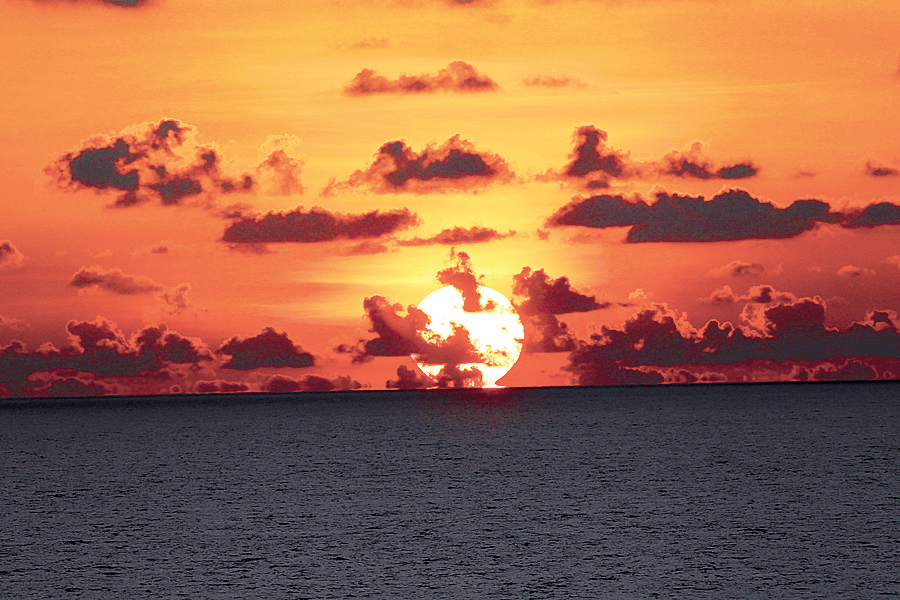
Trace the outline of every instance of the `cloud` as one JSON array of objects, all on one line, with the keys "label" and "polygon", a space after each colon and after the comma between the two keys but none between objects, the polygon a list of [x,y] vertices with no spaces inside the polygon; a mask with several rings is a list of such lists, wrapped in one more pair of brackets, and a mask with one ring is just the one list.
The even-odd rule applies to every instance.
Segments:
[{"label": "cloud", "polygon": [[339,377],[331,379],[315,375],[308,375],[298,379],[282,375],[272,375],[260,387],[260,391],[272,393],[319,392],[328,392],[338,390],[360,389],[362,387],[360,383],[348,377]]},{"label": "cloud", "polygon": [[699,332],[663,305],[655,305],[626,321],[621,330],[604,327],[587,342],[581,341],[569,357],[568,369],[582,385],[594,385],[615,380],[623,369],[638,369],[645,373],[657,367],[705,368],[710,365],[743,366],[744,375],[750,362],[759,361],[789,367],[796,364],[843,360],[848,357],[870,366],[883,359],[900,360],[900,335],[896,313],[892,311],[870,311],[864,320],[842,330],[825,326],[825,303],[819,297],[769,304],[752,314],[761,318],[746,329],[711,320]]},{"label": "cloud", "polygon": [[271,212],[261,216],[242,216],[235,218],[225,230],[222,241],[234,244],[299,243],[308,243],[332,241],[342,239],[354,240],[380,237],[392,234],[400,230],[417,225],[421,222],[418,216],[407,209],[403,209],[381,212],[377,210],[362,214],[347,214],[333,213],[324,209],[315,207],[305,212],[302,206],[287,212]]},{"label": "cloud", "polygon": [[0,240],[0,271],[21,268],[24,262],[24,256],[14,244],[9,240]]},{"label": "cloud", "polygon": [[435,377],[437,383],[437,387],[442,388],[479,387],[483,387],[483,375],[478,367],[474,366],[464,369],[455,364],[446,364]]},{"label": "cloud", "polygon": [[348,352],[353,354],[353,362],[364,362],[376,356],[408,356],[416,353],[419,362],[426,364],[458,364],[483,362],[485,358],[476,350],[466,329],[457,325],[445,339],[437,339],[426,332],[431,317],[411,304],[406,309],[406,314],[400,314],[403,310],[400,304],[392,303],[382,296],[365,297],[364,304],[366,315],[371,324],[370,332],[375,333],[377,337],[367,340],[360,340],[356,346],[338,346],[337,352]]},{"label": "cloud", "polygon": [[522,318],[525,326],[525,339],[523,345],[523,352],[552,353],[573,351],[576,347],[577,341],[574,335],[568,328],[567,324],[558,320],[554,314],[538,314]]},{"label": "cloud", "polygon": [[846,215],[831,212],[828,204],[818,200],[798,200],[783,210],[753,197],[748,192],[737,189],[729,189],[718,194],[711,199],[661,192],[656,193],[656,201],[649,205],[641,199],[629,200],[621,195],[598,195],[586,199],[576,198],[553,214],[548,221],[547,226],[578,226],[596,228],[631,226],[626,238],[627,243],[660,242],[707,242],[752,239],[773,239],[793,237],[815,228],[819,223],[834,223],[848,220]]},{"label": "cloud", "polygon": [[350,96],[363,96],[377,94],[408,94],[433,93],[438,91],[449,92],[480,92],[495,91],[499,88],[498,84],[489,77],[478,72],[474,66],[464,61],[454,61],[434,74],[410,75],[404,74],[393,80],[378,74],[372,69],[362,69],[344,89],[344,94]]},{"label": "cloud", "polygon": [[726,285],[720,289],[713,291],[706,301],[713,304],[733,304],[742,301],[754,304],[763,304],[792,302],[796,300],[796,296],[790,293],[784,292],[780,292],[770,285],[760,285],[751,287],[746,294],[739,296],[735,295],[730,286]]},{"label": "cloud", "polygon": [[457,252],[451,248],[450,260],[457,263],[439,271],[437,275],[438,281],[445,286],[451,285],[459,291],[463,298],[463,310],[469,312],[491,311],[494,307],[492,301],[483,304],[479,288],[484,276],[475,274],[469,255],[464,251]]},{"label": "cloud", "polygon": [[369,37],[350,44],[350,49],[384,49],[390,46],[389,40],[386,38]]},{"label": "cloud", "polygon": [[448,245],[473,244],[489,242],[515,236],[516,232],[511,230],[506,233],[502,233],[494,229],[477,226],[468,228],[458,227],[448,228],[429,238],[415,238],[404,240],[398,240],[397,244],[401,246]]},{"label": "cloud", "polygon": [[95,379],[165,378],[170,376],[168,370],[171,365],[188,365],[194,368],[214,360],[207,347],[199,340],[183,336],[170,330],[163,324],[145,327],[128,340],[114,323],[101,316],[92,321],[71,321],[65,326],[71,342],[69,346],[58,349],[48,343],[35,350],[28,350],[22,342],[14,341],[0,350],[0,370],[3,385],[15,396],[45,395],[55,393],[53,389],[79,388],[79,383],[66,380],[75,378],[90,389]]},{"label": "cloud", "polygon": [[749,161],[722,167],[717,167],[704,157],[704,146],[702,142],[694,142],[688,151],[672,151],[664,157],[657,168],[660,174],[701,179],[737,179],[753,177],[759,173],[759,167]]},{"label": "cloud", "polygon": [[866,163],[865,174],[874,177],[889,177],[900,176],[900,170],[896,169],[896,168],[878,165],[870,161]]},{"label": "cloud", "polygon": [[293,136],[269,136],[264,146],[270,150],[254,171],[232,176],[223,173],[221,155],[214,145],[199,143],[196,128],[173,119],[164,119],[156,123],[145,123],[132,126],[112,136],[99,135],[85,142],[79,149],[61,156],[45,168],[45,172],[59,189],[72,191],[92,189],[102,192],[116,192],[118,196],[113,206],[128,207],[152,201],[168,206],[184,204],[189,201],[199,202],[201,197],[208,199],[226,194],[255,191],[261,177],[278,192],[289,193],[303,190],[299,185],[301,161],[290,154],[297,141]]},{"label": "cloud", "polygon": [[542,268],[534,272],[530,267],[523,267],[522,271],[513,277],[513,294],[518,297],[517,308],[520,315],[535,315],[539,314],[552,315],[580,312],[585,312],[609,307],[609,303],[599,304],[593,295],[589,296],[578,292],[572,289],[568,278],[564,276],[555,279],[551,279]]},{"label": "cloud", "polygon": [[606,177],[627,177],[629,174],[627,170],[630,160],[627,153],[620,152],[606,147],[607,133],[591,125],[586,125],[575,130],[573,141],[575,148],[569,156],[570,160],[563,171],[563,175],[567,177],[583,178],[591,177],[597,187],[605,187]]},{"label": "cloud", "polygon": [[246,383],[240,382],[233,382],[221,380],[215,380],[211,381],[205,380],[198,380],[195,385],[195,389],[196,393],[204,394],[217,393],[236,393],[249,391],[249,387]]},{"label": "cloud", "polygon": [[512,180],[514,176],[508,164],[498,155],[488,152],[478,152],[472,143],[455,135],[439,146],[430,143],[421,153],[414,152],[403,140],[387,142],[380,147],[372,164],[366,170],[357,170],[344,182],[331,181],[322,193],[326,196],[336,192],[347,191],[362,187],[379,194],[409,192],[422,194],[427,193],[457,191],[472,191],[497,182],[506,183]]},{"label": "cloud", "polygon": [[248,370],[265,367],[291,367],[298,368],[314,366],[314,359],[313,355],[291,342],[286,333],[277,333],[273,328],[267,327],[262,333],[253,337],[243,337],[235,336],[222,344],[216,352],[231,357],[222,367],[230,369]]},{"label": "cloud", "polygon": [[586,88],[586,84],[574,78],[570,77],[536,76],[535,77],[527,78],[522,81],[523,85],[530,87],[537,87],[556,88],[573,87]]},{"label": "cloud", "polygon": [[183,283],[173,288],[167,288],[148,277],[126,274],[121,269],[115,268],[106,270],[99,266],[95,265],[90,267],[83,267],[72,276],[69,285],[82,291],[93,290],[102,290],[110,293],[122,295],[133,295],[156,294],[168,307],[166,311],[170,314],[183,314],[194,306],[187,300],[187,295],[191,287],[189,283]]},{"label": "cloud", "polygon": [[861,210],[848,213],[843,227],[854,228],[870,228],[883,225],[891,225],[900,224],[900,206],[886,202],[879,202],[867,206]]},{"label": "cloud", "polygon": [[764,266],[757,263],[749,263],[744,261],[736,260],[728,264],[720,267],[709,270],[709,275],[716,277],[730,276],[735,277],[754,276],[761,275],[765,270]]},{"label": "cloud", "polygon": [[128,295],[149,294],[161,291],[165,288],[148,277],[124,274],[119,268],[105,270],[98,266],[91,267],[83,267],[71,277],[69,285],[79,289],[98,288],[115,294]]},{"label": "cloud", "polygon": [[854,265],[847,265],[840,268],[835,274],[841,277],[854,278],[865,276],[873,276],[876,274],[874,270],[866,268],[853,266]]},{"label": "cloud", "polygon": [[426,375],[420,374],[417,370],[408,368],[403,364],[396,369],[397,380],[387,380],[385,386],[388,389],[397,389],[401,390],[418,389],[424,389],[436,386],[438,383]]}]

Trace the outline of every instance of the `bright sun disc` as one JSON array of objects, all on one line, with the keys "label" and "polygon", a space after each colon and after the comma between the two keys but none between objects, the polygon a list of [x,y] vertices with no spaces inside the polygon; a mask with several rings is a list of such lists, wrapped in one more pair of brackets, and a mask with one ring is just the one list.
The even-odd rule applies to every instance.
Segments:
[{"label": "bright sun disc", "polygon": [[[463,310],[463,296],[454,286],[446,286],[430,294],[419,303],[418,308],[427,314],[431,320],[427,330],[422,334],[431,341],[439,343],[449,338],[455,325],[465,327],[473,346],[483,358],[481,362],[468,362],[457,365],[462,371],[476,367],[482,374],[483,387],[497,387],[496,382],[512,368],[521,353],[524,328],[514,308],[505,296],[492,288],[479,286],[478,290],[482,299],[482,306],[490,309],[477,312],[467,312]],[[419,354],[413,354],[412,358],[423,372],[435,379],[446,365],[424,363]]]}]

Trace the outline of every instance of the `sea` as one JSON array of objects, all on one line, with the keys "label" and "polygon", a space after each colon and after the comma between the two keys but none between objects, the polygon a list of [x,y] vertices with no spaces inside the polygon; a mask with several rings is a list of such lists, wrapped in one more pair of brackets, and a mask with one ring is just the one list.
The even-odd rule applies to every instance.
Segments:
[{"label": "sea", "polygon": [[830,598],[869,599],[900,596],[900,386],[891,382],[349,392],[0,401],[0,599],[465,599]]}]

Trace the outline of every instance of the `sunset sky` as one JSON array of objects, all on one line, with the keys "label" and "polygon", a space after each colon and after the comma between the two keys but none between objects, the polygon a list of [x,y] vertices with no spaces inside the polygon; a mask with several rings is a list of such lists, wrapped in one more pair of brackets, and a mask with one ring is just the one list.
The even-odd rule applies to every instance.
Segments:
[{"label": "sunset sky", "polygon": [[0,0],[2,229],[0,233],[0,397],[232,391],[292,391],[429,386],[408,353],[425,352],[415,306],[433,290],[467,278],[500,291],[517,306],[525,326],[524,352],[502,383],[507,386],[899,378],[900,366],[900,5],[895,1],[775,0],[277,0],[255,5],[229,0]]}]

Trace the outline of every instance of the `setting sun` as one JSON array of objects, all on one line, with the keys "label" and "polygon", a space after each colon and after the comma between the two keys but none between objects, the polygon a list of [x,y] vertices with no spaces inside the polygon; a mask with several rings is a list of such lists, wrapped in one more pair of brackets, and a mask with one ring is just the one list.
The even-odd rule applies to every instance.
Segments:
[{"label": "setting sun", "polygon": [[495,387],[498,380],[512,368],[521,353],[524,332],[522,323],[510,301],[499,292],[489,287],[479,286],[482,311],[465,311],[463,294],[452,286],[446,286],[428,295],[417,307],[431,318],[421,336],[429,343],[439,344],[451,338],[461,325],[464,329],[480,360],[453,365],[442,363],[436,364],[427,362],[422,355],[413,354],[413,358],[423,372],[437,381],[447,372],[448,367],[457,369],[462,373],[470,373],[469,377],[463,377],[464,385],[473,385],[477,387]]}]

